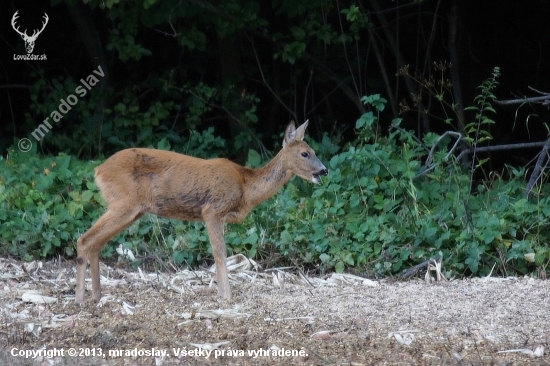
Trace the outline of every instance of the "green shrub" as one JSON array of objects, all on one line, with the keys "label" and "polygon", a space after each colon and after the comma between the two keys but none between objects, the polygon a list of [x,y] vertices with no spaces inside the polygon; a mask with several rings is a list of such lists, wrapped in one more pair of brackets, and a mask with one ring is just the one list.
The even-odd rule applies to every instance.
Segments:
[{"label": "green shrub", "polygon": [[[239,253],[277,265],[295,265],[325,271],[350,271],[380,276],[395,274],[436,254],[443,254],[446,276],[499,274],[503,275],[528,274],[541,269],[545,271],[550,258],[548,224],[550,220],[549,190],[547,185],[539,185],[538,195],[529,200],[524,197],[524,170],[508,167],[503,175],[493,174],[475,187],[472,183],[473,164],[462,165],[452,157],[448,160],[446,148],[440,146],[433,158],[433,169],[423,175],[427,152],[439,141],[437,135],[428,134],[420,141],[401,128],[397,119],[386,138],[377,133],[378,112],[384,109],[385,100],[379,96],[370,96],[362,100],[375,111],[366,114],[357,121],[358,138],[340,150],[326,135],[320,142],[309,142],[331,171],[320,186],[314,186],[298,178],[293,179],[273,198],[261,204],[240,224],[231,225],[224,236],[230,253]],[[93,179],[93,170],[100,162],[81,162],[70,156],[38,157],[35,152],[23,153],[11,149],[6,159],[0,161],[0,242],[4,253],[28,259],[58,254],[73,255],[76,240],[103,212],[102,201]],[[146,216],[115,237],[103,251],[103,257],[112,257],[120,244],[135,251],[140,259],[150,252],[162,262],[169,261],[177,265],[195,266],[211,256],[207,233],[202,223],[191,223]],[[192,134],[187,142],[191,155],[209,156],[226,143],[213,135],[213,130],[200,134]],[[252,151],[248,154],[250,165],[259,165],[259,154]],[[165,138],[157,144],[158,148],[170,149],[170,142]]]},{"label": "green shrub", "polygon": [[[507,274],[526,274],[545,267],[550,259],[548,225],[548,186],[540,186],[538,202],[524,199],[524,171],[507,167],[508,181],[498,176],[490,181],[486,181],[470,192],[472,171],[453,160],[446,161],[447,150],[434,154],[435,168],[428,174],[420,175],[427,152],[436,142],[439,136],[429,134],[424,137],[422,144],[401,128],[393,128],[387,139],[376,135],[377,116],[370,111],[357,121],[359,138],[340,153],[327,158],[330,172],[320,187],[311,187],[297,180],[292,181],[274,199],[257,208],[253,215],[264,220],[256,220],[267,234],[265,241],[277,243],[279,253],[299,264],[339,272],[346,269],[382,275],[394,274],[437,254],[443,254],[445,268],[447,276],[486,275],[496,268],[494,273]],[[378,95],[363,99],[380,112],[384,102]]]},{"label": "green shrub", "polygon": [[0,234],[1,249],[9,254],[29,259],[33,257],[44,257],[60,253],[70,255],[74,253],[74,242],[88,225],[98,217],[101,199],[93,180],[93,167],[98,164],[79,161],[69,156],[61,154],[56,157],[39,157],[33,152],[23,153],[11,148],[6,159],[0,161]]}]

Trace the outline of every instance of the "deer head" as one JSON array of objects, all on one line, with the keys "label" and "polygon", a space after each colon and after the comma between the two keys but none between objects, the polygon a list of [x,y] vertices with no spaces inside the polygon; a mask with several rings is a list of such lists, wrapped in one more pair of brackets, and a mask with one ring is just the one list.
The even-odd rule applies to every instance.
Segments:
[{"label": "deer head", "polygon": [[19,34],[20,34],[25,43],[25,46],[27,53],[32,53],[37,38],[47,25],[49,18],[45,12],[44,16],[44,20],[45,20],[42,24],[42,29],[38,30],[34,30],[32,35],[30,36],[26,34],[26,30],[23,32],[19,31],[19,27],[16,27],[16,20],[18,17],[18,11],[16,11],[12,18],[11,24],[14,30]]}]

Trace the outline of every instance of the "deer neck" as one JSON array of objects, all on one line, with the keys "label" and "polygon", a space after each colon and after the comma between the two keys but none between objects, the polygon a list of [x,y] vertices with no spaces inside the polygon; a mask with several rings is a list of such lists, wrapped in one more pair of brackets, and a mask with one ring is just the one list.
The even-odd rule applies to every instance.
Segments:
[{"label": "deer neck", "polygon": [[281,150],[272,160],[263,167],[251,171],[250,175],[246,182],[247,192],[247,200],[252,206],[256,206],[265,200],[271,197],[286,183],[295,175],[292,172],[285,168],[283,153]]}]

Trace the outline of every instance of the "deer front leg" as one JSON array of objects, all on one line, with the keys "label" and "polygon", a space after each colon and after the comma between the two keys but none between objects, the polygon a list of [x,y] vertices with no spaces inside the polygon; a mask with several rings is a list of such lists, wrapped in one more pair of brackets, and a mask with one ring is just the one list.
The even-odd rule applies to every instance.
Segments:
[{"label": "deer front leg", "polygon": [[208,233],[215,261],[216,269],[216,276],[218,287],[218,296],[228,299],[232,298],[228,280],[227,269],[227,264],[226,266],[227,259],[226,248],[223,233],[224,220],[213,216],[213,218],[205,218],[205,223]]}]

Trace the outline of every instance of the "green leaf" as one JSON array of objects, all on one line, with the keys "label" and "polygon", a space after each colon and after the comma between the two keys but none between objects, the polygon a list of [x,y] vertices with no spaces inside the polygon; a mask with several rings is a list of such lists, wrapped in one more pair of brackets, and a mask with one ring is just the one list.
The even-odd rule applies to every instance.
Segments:
[{"label": "green leaf", "polygon": [[260,166],[261,164],[261,157],[259,153],[256,150],[250,149],[248,153],[247,166],[249,166],[255,168]]},{"label": "green leaf", "polygon": [[82,201],[84,202],[88,202],[93,196],[95,192],[91,191],[92,190],[87,190],[82,193]]}]

